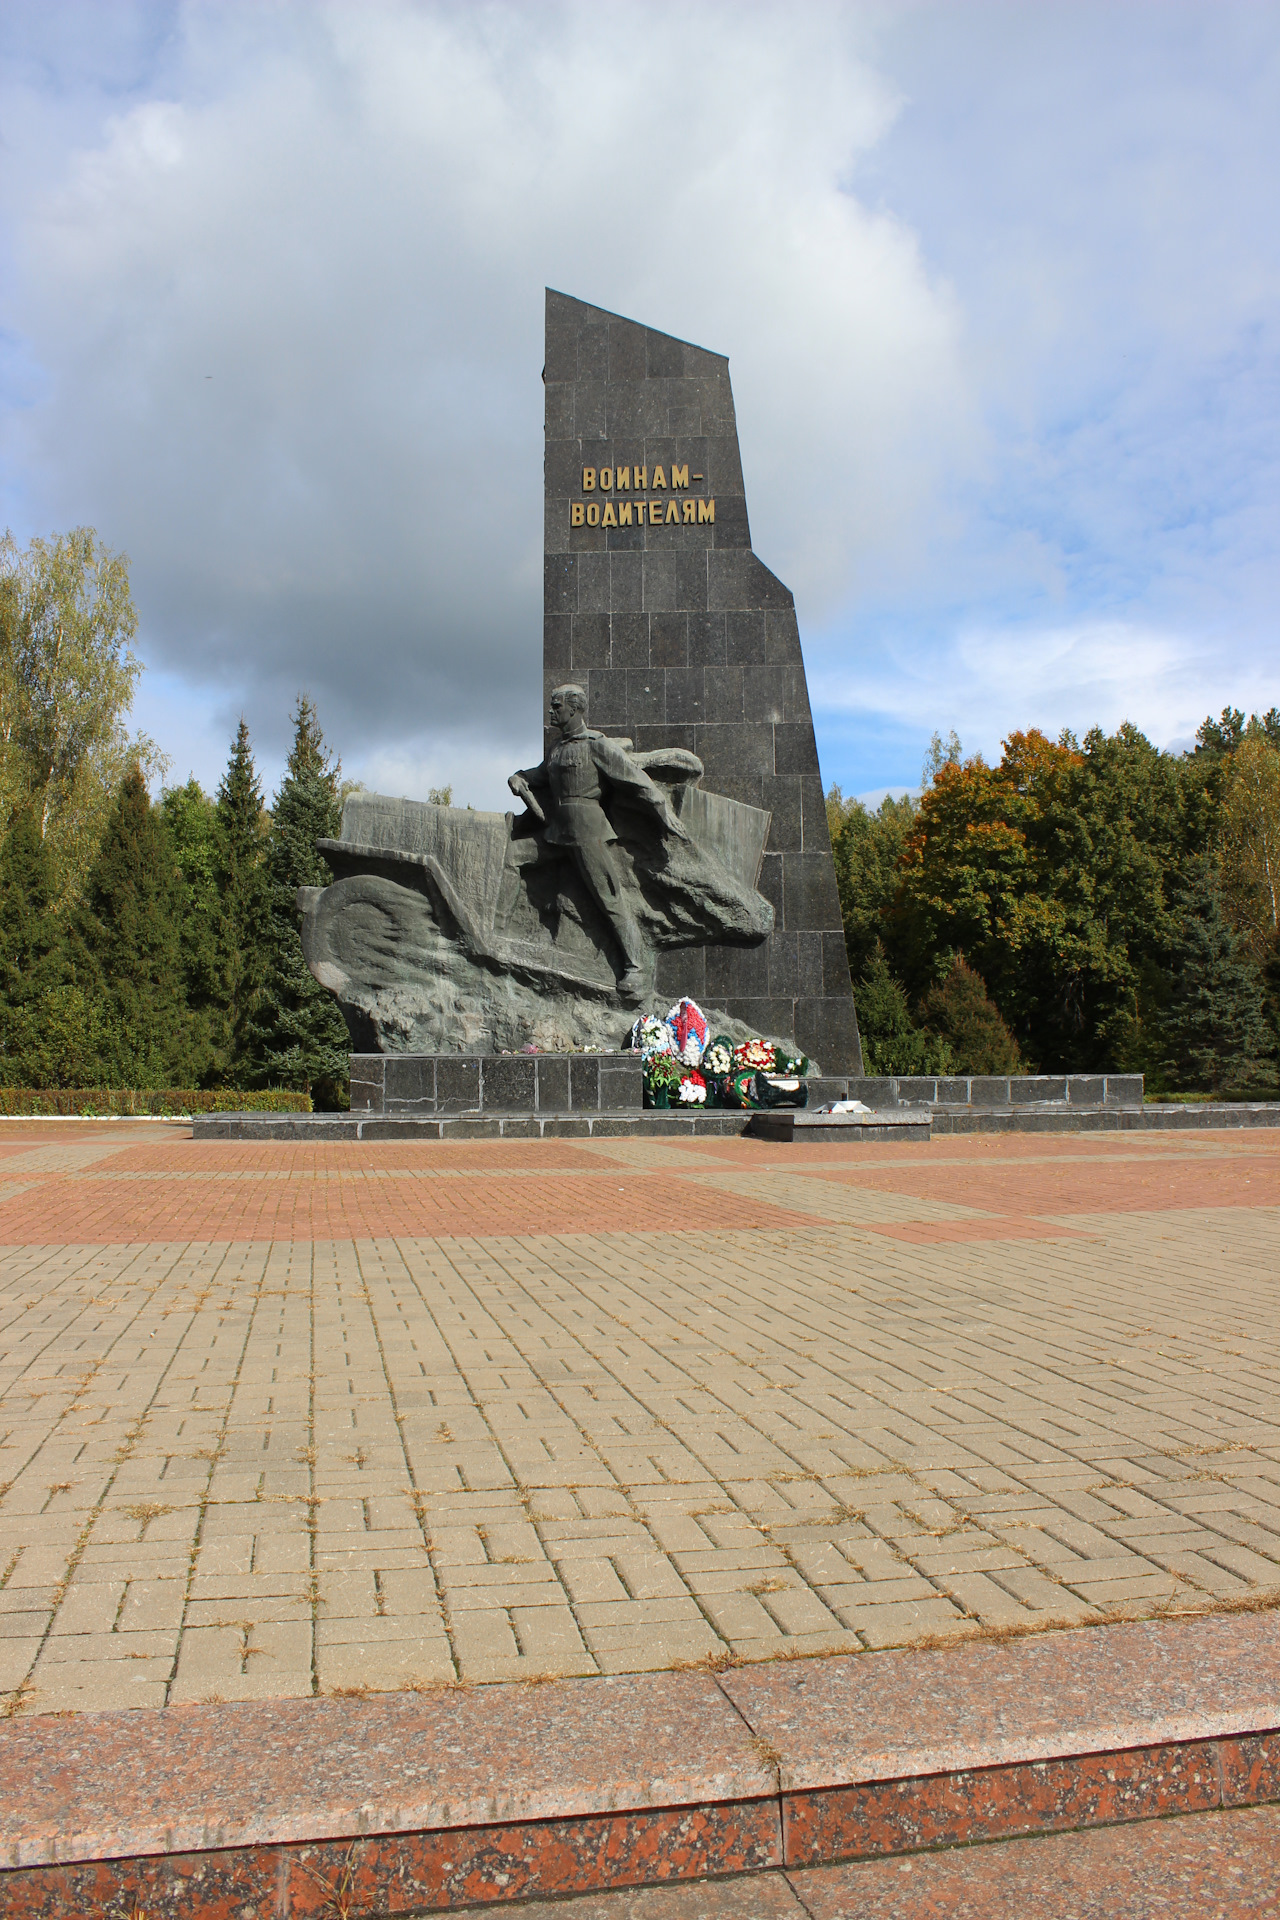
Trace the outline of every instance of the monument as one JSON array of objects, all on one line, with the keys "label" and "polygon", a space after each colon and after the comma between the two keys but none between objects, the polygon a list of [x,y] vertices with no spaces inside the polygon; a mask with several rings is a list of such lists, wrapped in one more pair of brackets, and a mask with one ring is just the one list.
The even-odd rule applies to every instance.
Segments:
[{"label": "monument", "polygon": [[346,800],[340,838],[318,843],[336,877],[332,886],[300,893],[303,949],[314,976],[337,996],[358,1055],[478,1055],[620,1049],[639,1009],[660,1009],[686,994],[706,1004],[730,1034],[758,1033],[807,1053],[828,1073],[860,1073],[861,1057],[794,602],[752,552],[726,359],[559,294],[547,292],[544,651],[548,728],[542,762],[510,777],[521,813],[482,813],[360,793]]},{"label": "monument", "polygon": [[680,749],[698,755],[709,788],[770,815],[758,886],[775,910],[768,938],[749,947],[711,941],[695,953],[664,952],[657,968],[658,998],[689,994],[765,1033],[784,1033],[832,1073],[860,1073],[861,1053],[793,596],[752,552],[727,358],[550,290],[546,308],[546,402],[544,668],[548,687],[570,678],[586,686],[593,726],[632,737],[638,750]]}]

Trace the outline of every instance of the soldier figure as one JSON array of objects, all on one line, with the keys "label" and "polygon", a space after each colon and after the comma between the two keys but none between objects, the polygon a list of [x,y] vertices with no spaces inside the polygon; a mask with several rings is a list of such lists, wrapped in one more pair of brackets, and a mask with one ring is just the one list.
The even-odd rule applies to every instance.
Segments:
[{"label": "soldier figure", "polygon": [[[652,812],[664,831],[687,841],[689,837],[664,794],[618,742],[586,727],[586,693],[575,684],[555,688],[550,699],[551,720],[561,736],[541,766],[512,774],[507,784],[544,826],[544,843],[572,857],[587,887],[610,926],[625,963],[617,988],[621,998],[636,1005],[651,988],[649,948],[628,901],[623,875],[613,849],[618,837],[602,802],[614,791],[630,803]],[[537,799],[534,789],[543,790],[546,808]]]}]

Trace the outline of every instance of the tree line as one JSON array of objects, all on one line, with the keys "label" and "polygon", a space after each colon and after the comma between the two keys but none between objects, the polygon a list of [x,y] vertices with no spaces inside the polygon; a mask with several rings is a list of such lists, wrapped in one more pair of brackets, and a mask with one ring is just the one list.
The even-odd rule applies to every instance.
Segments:
[{"label": "tree line", "polygon": [[1280,711],[1250,716],[1230,708],[1203,723],[1189,752],[1160,751],[1133,725],[1051,740],[1037,730],[1011,734],[994,766],[935,735],[919,797],[889,798],[873,811],[831,789],[828,813],[867,1072],[1141,1071],[1151,1092],[1275,1095],[1280,1067]]},{"label": "tree line", "polygon": [[88,528],[20,548],[8,534],[0,544],[0,1049],[0,1085],[47,1088],[289,1088],[309,1092],[317,1106],[346,1105],[348,1037],[337,1007],[304,966],[294,900],[297,887],[330,882],[314,842],[341,829],[340,764],[327,749],[313,704],[300,695],[294,714],[294,738],[280,790],[265,808],[247,726],[240,722],[217,793],[209,797],[193,778],[152,800],[149,786],[165,766],[155,743],[124,726],[141,667],[130,647],[137,625],[124,557],[110,553]]}]

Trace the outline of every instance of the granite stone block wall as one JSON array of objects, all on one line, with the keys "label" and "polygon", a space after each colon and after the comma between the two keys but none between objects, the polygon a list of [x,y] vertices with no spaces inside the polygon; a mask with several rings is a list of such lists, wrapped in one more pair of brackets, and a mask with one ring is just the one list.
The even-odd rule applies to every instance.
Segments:
[{"label": "granite stone block wall", "polygon": [[636,1053],[572,1055],[411,1055],[351,1054],[350,1108],[353,1114],[399,1118],[426,1118],[488,1113],[573,1113],[602,1114],[640,1110],[643,1101],[642,1062]]},{"label": "granite stone block wall", "polygon": [[[569,1055],[350,1055],[352,1115],[419,1118],[485,1114],[618,1114],[639,1112],[643,1098],[641,1058],[634,1052]],[[950,1113],[1118,1109],[1143,1110],[1142,1075],[871,1077],[822,1074],[809,1080],[809,1109],[837,1100],[857,1099],[874,1112],[921,1106]]]},{"label": "granite stone block wall", "polygon": [[861,1073],[862,1060],[793,595],[752,552],[727,359],[550,290],[546,310],[546,407],[544,659],[546,690],[572,679],[588,690],[590,724],[606,733],[629,736],[638,750],[685,747],[703,759],[705,787],[771,812],[771,823],[758,886],[775,908],[776,931],[760,949],[710,946],[666,952],[659,963],[659,995],[689,994],[762,1030],[793,1038],[831,1074]]}]

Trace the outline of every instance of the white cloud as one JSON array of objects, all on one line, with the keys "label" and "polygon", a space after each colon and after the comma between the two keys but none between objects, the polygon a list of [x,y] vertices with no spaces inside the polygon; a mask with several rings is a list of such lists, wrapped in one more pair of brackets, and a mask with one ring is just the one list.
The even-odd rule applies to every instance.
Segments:
[{"label": "white cloud", "polygon": [[150,96],[109,115],[100,134],[12,202],[22,266],[10,315],[50,374],[49,394],[15,423],[32,524],[88,519],[131,554],[149,658],[196,683],[222,680],[275,735],[299,685],[309,686],[348,754],[397,751],[444,716],[466,736],[537,734],[540,637],[541,301],[548,282],[733,355],[751,497],[778,571],[803,571],[812,600],[834,606],[865,560],[908,538],[966,420],[950,300],[931,284],[910,232],[839,188],[893,117],[892,90],[859,55],[857,20],[839,10],[546,7],[351,6],[276,9],[259,41],[257,8],[183,9],[179,42]]},{"label": "white cloud", "polygon": [[[828,715],[862,719],[877,715],[898,726],[919,727],[937,707],[936,688],[940,682],[948,688],[946,715],[934,725],[956,728],[967,751],[998,752],[999,741],[1013,730],[1038,727],[1055,737],[1065,726],[1081,735],[1096,724],[1111,732],[1125,720],[1140,725],[1159,745],[1187,744],[1207,712],[1225,703],[1214,697],[1221,678],[1218,665],[1182,636],[1112,620],[1052,628],[997,631],[965,628],[943,654],[892,653],[854,680],[839,674],[819,674],[810,679],[814,700]],[[1264,710],[1277,696],[1264,662],[1235,682],[1236,693],[1245,706]]]},{"label": "white cloud", "polygon": [[548,283],[731,355],[756,550],[797,591],[827,774],[852,789],[912,781],[934,726],[990,749],[1011,726],[1136,722],[1159,739],[1186,736],[1211,707],[1272,703],[1280,460],[1280,238],[1271,185],[1280,167],[1280,38],[1267,8],[955,5],[542,4],[186,4],[18,5],[3,96],[7,267],[0,372],[9,401],[1,483],[19,532],[89,521],[131,554],[151,675],[140,717],[211,785],[243,708],[269,767],[278,765],[296,691],[309,688],[349,771],[414,790],[446,780],[501,805],[500,774],[538,740],[542,287]]}]

